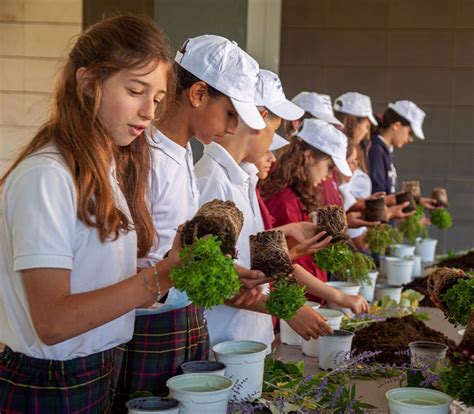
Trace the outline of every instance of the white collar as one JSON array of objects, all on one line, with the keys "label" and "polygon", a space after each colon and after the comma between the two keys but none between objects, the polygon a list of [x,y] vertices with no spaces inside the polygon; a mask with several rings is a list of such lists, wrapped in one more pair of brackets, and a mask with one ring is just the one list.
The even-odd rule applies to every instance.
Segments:
[{"label": "white collar", "polygon": [[243,185],[248,182],[249,178],[249,174],[240,166],[236,162],[225,148],[221,145],[217,143],[213,142],[204,147],[204,153],[208,155],[220,165],[225,169],[232,183],[238,185]]},{"label": "white collar", "polygon": [[191,150],[189,142],[185,148],[175,142],[162,133],[161,131],[151,126],[151,132],[147,130],[147,136],[149,144],[153,147],[158,148],[161,150],[178,164],[181,165],[185,160],[187,153]]}]

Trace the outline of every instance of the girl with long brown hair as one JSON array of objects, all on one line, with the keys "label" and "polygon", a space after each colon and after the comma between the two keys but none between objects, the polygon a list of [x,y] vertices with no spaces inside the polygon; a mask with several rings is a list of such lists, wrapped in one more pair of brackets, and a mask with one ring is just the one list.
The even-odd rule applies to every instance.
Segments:
[{"label": "girl with long brown hair", "polygon": [[172,286],[168,273],[178,262],[179,242],[175,243],[166,259],[137,273],[137,256],[144,256],[154,244],[155,232],[146,201],[150,163],[150,148],[143,133],[172,94],[171,60],[167,41],[150,18],[119,16],[98,23],[79,36],[68,57],[57,84],[51,115],[1,179],[0,234],[0,341],[6,345],[0,357],[0,413],[32,412],[63,413],[89,412],[100,413],[109,412],[114,380],[112,376],[117,346],[132,338],[135,308],[150,306]]}]

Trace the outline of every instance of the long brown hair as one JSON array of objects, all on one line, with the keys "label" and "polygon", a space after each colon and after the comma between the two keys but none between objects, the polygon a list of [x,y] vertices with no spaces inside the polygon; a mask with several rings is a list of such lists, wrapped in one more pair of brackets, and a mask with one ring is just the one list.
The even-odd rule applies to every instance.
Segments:
[{"label": "long brown hair", "polygon": [[307,166],[305,151],[310,150],[312,155],[315,160],[323,160],[330,156],[308,144],[296,136],[287,146],[282,149],[278,156],[275,169],[270,173],[268,177],[259,184],[261,193],[264,198],[272,195],[287,187],[291,189],[301,201],[307,212],[313,212],[318,206],[318,198],[313,183],[308,177]]},{"label": "long brown hair", "polygon": [[[138,256],[144,256],[152,246],[155,239],[155,231],[146,201],[151,153],[144,134],[137,138],[129,146],[121,147],[114,145],[108,131],[98,116],[102,93],[102,84],[109,78],[121,70],[143,67],[155,61],[166,63],[169,69],[169,95],[173,94],[172,58],[167,39],[152,19],[142,16],[116,16],[95,24],[79,36],[60,74],[54,94],[54,101],[49,118],[40,128],[32,140],[20,153],[0,181],[1,188],[10,174],[23,160],[49,144],[54,144],[64,158],[75,183],[78,200],[78,218],[87,225],[98,229],[101,241],[117,239],[120,234],[135,229],[138,239]],[[117,178],[129,206],[133,224],[116,205],[110,179],[110,170],[115,161]],[[82,67],[88,71],[87,85],[79,85],[76,80],[76,71]]]}]

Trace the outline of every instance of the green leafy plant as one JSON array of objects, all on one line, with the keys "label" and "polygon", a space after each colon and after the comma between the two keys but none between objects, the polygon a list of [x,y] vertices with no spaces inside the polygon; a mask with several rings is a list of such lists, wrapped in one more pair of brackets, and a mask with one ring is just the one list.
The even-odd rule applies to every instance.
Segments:
[{"label": "green leafy plant", "polygon": [[403,241],[403,234],[397,229],[388,224],[381,224],[368,229],[366,233],[365,239],[369,246],[369,248],[373,253],[381,255],[386,255],[387,250],[389,246],[393,244],[400,243]]},{"label": "green leafy plant", "polygon": [[430,215],[431,223],[441,229],[447,229],[451,227],[452,225],[452,217],[450,213],[446,209],[442,208],[438,209],[435,209],[431,211]]},{"label": "green leafy plant", "polygon": [[441,372],[440,377],[442,390],[446,393],[468,406],[474,406],[474,362],[471,361],[456,365],[454,365]]},{"label": "green leafy plant", "polygon": [[426,238],[428,234],[426,226],[422,222],[422,216],[420,217],[417,210],[417,213],[413,214],[414,215],[408,217],[401,222],[399,226],[399,229],[403,235],[408,241],[410,244],[414,244],[417,238],[421,237],[422,238]]},{"label": "green leafy plant", "polygon": [[282,319],[291,319],[295,316],[297,312],[306,302],[305,291],[305,287],[301,287],[297,284],[282,278],[274,283],[268,299],[265,305],[270,314]]},{"label": "green leafy plant", "polygon": [[189,298],[194,304],[208,308],[218,305],[223,304],[225,300],[234,297],[238,292],[240,288],[240,281],[231,258],[223,254],[220,248],[221,243],[216,236],[210,236],[197,239],[194,244],[185,246],[180,253],[180,265],[170,271],[170,277],[174,283],[174,287],[187,293]]},{"label": "green leafy plant", "polygon": [[469,318],[471,309],[474,308],[474,278],[461,278],[449,289],[444,293],[440,295],[442,301],[446,308],[445,314],[450,322],[456,325],[467,325]]},{"label": "green leafy plant", "polygon": [[322,269],[333,273],[338,272],[345,271],[348,266],[349,266],[352,259],[353,253],[351,249],[347,244],[343,242],[332,244],[325,248],[316,252],[314,256],[314,260],[317,265]]},{"label": "green leafy plant", "polygon": [[348,266],[347,271],[347,275],[349,279],[353,282],[370,282],[369,271],[375,269],[376,267],[373,259],[367,255],[359,252],[354,252],[351,260]]}]

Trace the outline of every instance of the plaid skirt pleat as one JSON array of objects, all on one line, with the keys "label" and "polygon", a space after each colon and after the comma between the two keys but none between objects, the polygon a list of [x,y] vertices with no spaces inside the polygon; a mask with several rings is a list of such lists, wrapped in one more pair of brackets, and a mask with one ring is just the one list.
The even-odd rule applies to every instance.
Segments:
[{"label": "plaid skirt pleat", "polygon": [[6,347],[0,355],[0,413],[5,414],[101,414],[110,412],[113,393],[114,375],[114,359],[117,354],[113,349],[99,353],[66,361],[57,361],[33,358],[20,353],[13,352],[10,348]]},{"label": "plaid skirt pleat", "polygon": [[117,349],[123,351],[122,362],[113,412],[117,413],[126,412],[125,403],[136,391],[148,391],[157,396],[165,396],[169,394],[165,383],[169,378],[182,373],[180,366],[184,362],[196,360],[204,360],[208,358],[209,348],[209,341],[207,328],[203,313],[203,308],[192,305],[186,307],[160,314],[143,315],[135,317],[135,324],[134,335],[131,341]]}]

